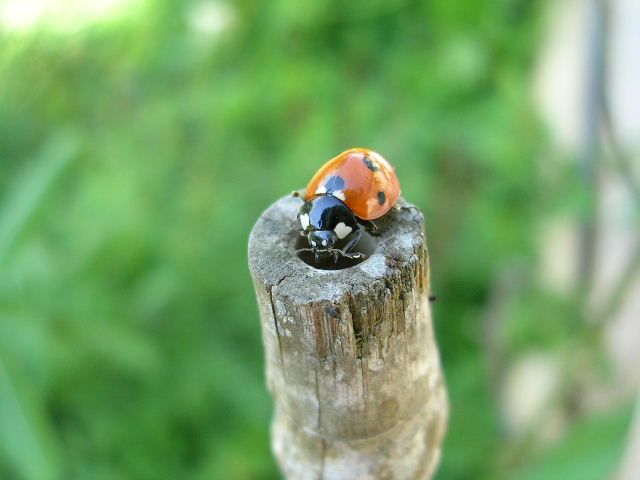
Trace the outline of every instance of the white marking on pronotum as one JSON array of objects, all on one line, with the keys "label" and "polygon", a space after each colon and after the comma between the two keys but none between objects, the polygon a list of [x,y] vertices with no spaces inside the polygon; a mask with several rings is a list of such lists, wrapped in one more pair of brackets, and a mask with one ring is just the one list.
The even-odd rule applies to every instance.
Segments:
[{"label": "white marking on pronotum", "polygon": [[326,186],[324,185],[320,185],[317,189],[315,193],[319,195],[323,195],[327,193]]},{"label": "white marking on pronotum", "polygon": [[315,241],[314,240],[310,240],[311,245],[314,247],[318,246],[317,245]]},{"label": "white marking on pronotum", "polygon": [[309,215],[307,214],[303,214],[299,216],[299,220],[303,230],[306,230],[309,225],[310,221],[309,220]]},{"label": "white marking on pronotum", "polygon": [[345,201],[346,198],[344,193],[342,190],[338,190],[333,192],[332,191],[332,195],[339,199],[343,201]]},{"label": "white marking on pronotum", "polygon": [[343,239],[352,232],[352,228],[348,226],[345,223],[341,222],[335,226],[334,230],[339,239]]},{"label": "white marking on pronotum", "polygon": [[322,244],[323,246],[327,246],[327,242],[324,238],[322,241]]}]

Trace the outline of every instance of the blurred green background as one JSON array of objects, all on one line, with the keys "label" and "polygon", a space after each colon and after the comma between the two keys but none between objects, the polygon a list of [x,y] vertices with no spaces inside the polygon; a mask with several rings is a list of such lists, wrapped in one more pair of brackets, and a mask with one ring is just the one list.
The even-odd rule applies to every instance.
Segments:
[{"label": "blurred green background", "polygon": [[[69,8],[28,28],[29,1],[8,11],[0,28],[0,478],[7,480],[72,479],[277,479],[277,468],[269,453],[268,428],[272,405],[264,384],[259,320],[246,259],[247,238],[256,218],[273,200],[305,184],[321,163],[350,146],[367,146],[380,152],[396,166],[405,196],[425,211],[432,266],[436,326],[452,404],[451,422],[438,479],[603,479],[620,457],[630,408],[581,415],[573,400],[570,374],[556,400],[567,417],[567,427],[549,444],[531,435],[513,436],[506,426],[497,385],[509,360],[522,351],[582,352],[595,371],[607,373],[592,329],[582,326],[579,298],[545,290],[537,284],[536,228],[550,210],[575,211],[581,195],[572,166],[560,166],[553,182],[540,174],[539,160],[546,152],[547,138],[530,102],[531,76],[544,3],[521,0],[412,0],[179,2],[167,0],[111,1],[112,7],[93,11],[90,2],[69,2]],[[502,313],[508,319],[496,334],[486,320],[497,282],[513,292]]]}]

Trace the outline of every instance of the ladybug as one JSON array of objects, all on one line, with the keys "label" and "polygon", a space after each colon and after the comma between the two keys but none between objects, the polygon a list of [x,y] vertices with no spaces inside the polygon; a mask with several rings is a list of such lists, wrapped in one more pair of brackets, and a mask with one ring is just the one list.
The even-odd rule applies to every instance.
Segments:
[{"label": "ladybug", "polygon": [[[372,221],[386,214],[396,203],[400,195],[400,185],[394,170],[387,160],[375,151],[364,148],[352,148],[341,153],[322,166],[310,181],[304,193],[294,192],[294,196],[303,197],[304,202],[296,216],[301,226],[300,234],[308,239],[309,247],[297,251],[312,251],[317,264],[322,256],[332,255],[336,264],[340,256],[352,259],[363,259],[365,254],[352,251],[362,236],[362,227],[375,234],[377,227]],[[344,247],[338,249],[338,243]]]}]

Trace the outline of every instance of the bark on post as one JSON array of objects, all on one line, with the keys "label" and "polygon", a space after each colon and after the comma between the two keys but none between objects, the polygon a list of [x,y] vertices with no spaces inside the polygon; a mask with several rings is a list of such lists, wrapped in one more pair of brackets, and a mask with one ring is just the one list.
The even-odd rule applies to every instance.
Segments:
[{"label": "bark on post", "polygon": [[258,220],[249,240],[249,262],[258,298],[266,358],[267,383],[276,405],[272,428],[272,448],[285,477],[290,480],[341,480],[430,479],[437,466],[448,415],[448,405],[433,328],[429,300],[429,274],[422,215],[415,209],[394,210],[377,222],[381,232],[373,252],[363,263],[341,270],[321,270],[308,265],[298,258],[294,251],[298,236],[296,218],[300,200],[286,197],[273,204]]}]

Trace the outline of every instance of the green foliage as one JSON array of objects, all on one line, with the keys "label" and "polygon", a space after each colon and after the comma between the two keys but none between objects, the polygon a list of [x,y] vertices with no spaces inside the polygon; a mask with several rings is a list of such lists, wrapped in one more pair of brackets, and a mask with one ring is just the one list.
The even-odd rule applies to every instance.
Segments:
[{"label": "green foliage", "polygon": [[27,379],[16,367],[11,368],[9,363],[0,357],[0,441],[0,452],[3,458],[14,465],[25,478],[43,480],[57,478],[59,473],[58,465],[55,464],[55,455],[52,443],[52,429],[41,402],[36,393],[29,386]]},{"label": "green foliage", "polygon": [[[263,383],[262,349],[254,294],[246,264],[246,242],[255,218],[276,198],[304,185],[319,165],[348,146],[370,146],[396,164],[406,197],[426,210],[438,334],[454,409],[440,479],[497,478],[504,474],[494,457],[506,442],[488,373],[483,317],[493,279],[512,264],[534,269],[533,235],[542,210],[537,176],[541,134],[527,99],[538,14],[532,2],[517,0],[454,2],[450,0],[229,2],[233,20],[224,32],[210,35],[194,30],[187,20],[194,2],[151,1],[117,21],[102,22],[69,35],[43,30],[24,34],[0,33],[0,479],[277,479],[267,442],[271,403]],[[515,348],[527,344],[543,300],[512,308],[518,323],[505,334]],[[565,338],[566,324],[539,335],[539,344],[548,345]]]},{"label": "green foliage", "polygon": [[608,477],[615,469],[624,451],[627,430],[632,416],[632,408],[627,408],[605,415],[599,415],[575,425],[563,441],[543,454],[534,465],[527,467],[513,477],[517,480],[559,480],[568,479],[599,480]]}]

